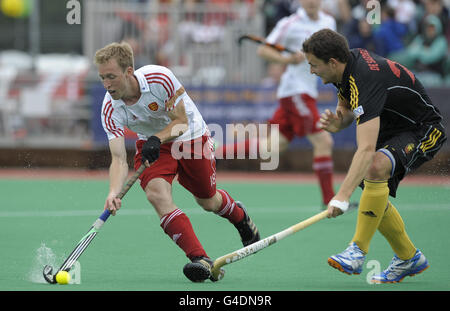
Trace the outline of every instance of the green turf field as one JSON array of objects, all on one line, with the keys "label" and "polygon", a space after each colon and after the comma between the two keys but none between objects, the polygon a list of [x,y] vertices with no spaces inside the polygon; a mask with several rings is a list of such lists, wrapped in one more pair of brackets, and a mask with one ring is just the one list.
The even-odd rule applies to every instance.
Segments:
[{"label": "green turf field", "polygon": [[[348,276],[329,267],[326,262],[328,256],[342,251],[352,237],[356,219],[356,212],[333,219],[325,219],[249,257],[225,267],[226,277],[220,282],[191,283],[184,276],[181,269],[188,261],[184,254],[161,230],[158,218],[137,183],[124,198],[123,207],[116,217],[111,217],[80,259],[80,283],[65,286],[45,284],[41,276],[42,266],[48,259],[57,268],[102,211],[108,185],[106,180],[12,180],[0,179],[2,198],[0,206],[0,291],[46,291],[50,290],[77,291],[301,291],[380,291],[445,291],[450,290],[449,241],[450,188],[446,186],[417,186],[403,185],[398,192],[398,198],[393,201],[403,217],[410,237],[429,259],[430,269],[412,278],[408,277],[401,284],[369,285],[365,279],[380,265],[383,270],[394,254],[380,233],[375,234],[366,262],[366,268],[360,276]],[[280,231],[319,212],[318,205],[320,194],[316,184],[268,183],[233,182],[218,184],[233,196],[245,203],[263,238]],[[175,182],[173,193],[175,202],[190,218],[196,232],[211,258],[216,258],[242,247],[236,229],[224,219],[202,210],[184,188]],[[56,257],[44,259],[50,253],[38,254],[44,244]],[[354,199],[358,198],[361,191],[357,190]]]}]

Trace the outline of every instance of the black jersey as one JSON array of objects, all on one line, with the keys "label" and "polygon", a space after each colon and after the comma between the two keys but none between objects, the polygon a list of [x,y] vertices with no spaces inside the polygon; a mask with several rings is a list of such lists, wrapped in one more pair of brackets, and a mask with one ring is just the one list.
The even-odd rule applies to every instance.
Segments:
[{"label": "black jersey", "polygon": [[352,49],[350,59],[346,66],[341,83],[335,85],[338,90],[338,96],[347,100],[357,120],[357,124],[361,124],[376,117],[380,117],[380,125],[379,140],[400,132],[418,129],[425,125],[441,123],[442,117],[440,112],[432,103],[423,86],[411,71],[400,64],[362,49]]}]

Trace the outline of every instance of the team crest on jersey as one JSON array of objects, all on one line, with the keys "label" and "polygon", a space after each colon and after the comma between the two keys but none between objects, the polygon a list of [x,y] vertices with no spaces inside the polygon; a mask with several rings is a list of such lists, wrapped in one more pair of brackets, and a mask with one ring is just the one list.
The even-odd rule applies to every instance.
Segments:
[{"label": "team crest on jersey", "polygon": [[364,114],[364,110],[362,106],[359,106],[353,110],[354,115],[356,118],[359,117]]},{"label": "team crest on jersey", "polygon": [[158,104],[155,102],[153,102],[149,104],[148,107],[149,109],[153,111],[157,111],[158,109]]},{"label": "team crest on jersey", "polygon": [[404,149],[405,153],[408,154],[414,150],[415,145],[413,143],[409,143]]}]

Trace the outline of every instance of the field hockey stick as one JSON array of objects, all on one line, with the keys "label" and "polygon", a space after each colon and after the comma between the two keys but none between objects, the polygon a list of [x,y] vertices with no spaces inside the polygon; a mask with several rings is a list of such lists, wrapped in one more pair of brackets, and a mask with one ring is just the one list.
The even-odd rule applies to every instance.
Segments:
[{"label": "field hockey stick", "polygon": [[288,52],[293,54],[296,53],[296,52],[289,49],[283,46],[278,44],[274,44],[268,43],[265,39],[258,36],[245,34],[247,35],[241,35],[238,39],[238,44],[241,45],[244,40],[249,40],[253,42],[271,47],[275,49],[280,52]]},{"label": "field hockey stick", "polygon": [[[259,251],[272,245],[288,236],[306,228],[311,225],[327,217],[328,210],[325,210],[317,214],[286,229],[254,243],[233,252],[225,255],[216,259],[213,264],[213,268],[211,270],[211,278],[215,281],[219,281],[224,275],[224,271],[220,268],[226,265],[235,262],[251,255]],[[347,212],[357,207],[357,204],[351,204],[348,208]]]},{"label": "field hockey stick", "polygon": [[[89,230],[82,238],[78,243],[74,249],[56,272],[57,273],[53,274],[53,267],[49,265],[46,265],[43,270],[43,274],[44,278],[48,283],[52,284],[56,284],[56,274],[61,271],[69,271],[77,260],[92,241],[99,231],[110,215],[110,211],[107,209],[105,209],[98,219],[92,225]],[[143,163],[129,180],[123,186],[120,193],[115,197],[122,199],[142,173],[146,167]]]}]

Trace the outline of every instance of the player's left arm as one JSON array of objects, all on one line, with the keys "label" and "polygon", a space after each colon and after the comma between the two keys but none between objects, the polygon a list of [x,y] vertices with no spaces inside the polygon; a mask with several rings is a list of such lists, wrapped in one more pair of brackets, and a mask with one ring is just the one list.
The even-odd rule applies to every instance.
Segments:
[{"label": "player's left arm", "polygon": [[142,148],[142,155],[144,164],[149,168],[150,164],[158,159],[160,154],[160,144],[168,142],[180,136],[187,131],[188,127],[188,120],[184,103],[184,102],[181,98],[175,106],[170,110],[167,113],[171,121],[164,129],[150,137],[144,144]]},{"label": "player's left arm", "polygon": [[[337,193],[333,199],[342,202],[349,202],[350,197],[366,175],[375,155],[378,136],[380,125],[380,117],[376,117],[359,125],[358,125],[356,130],[357,138],[357,149],[354,155],[349,169],[346,176]],[[336,217],[342,213],[340,209],[334,206],[330,205],[328,207],[328,217]]]},{"label": "player's left arm", "polygon": [[160,139],[161,143],[169,142],[185,133],[188,128],[188,120],[186,112],[185,105],[183,99],[180,100],[173,109],[167,112],[168,115],[171,121],[163,130],[153,135],[156,136]]}]

